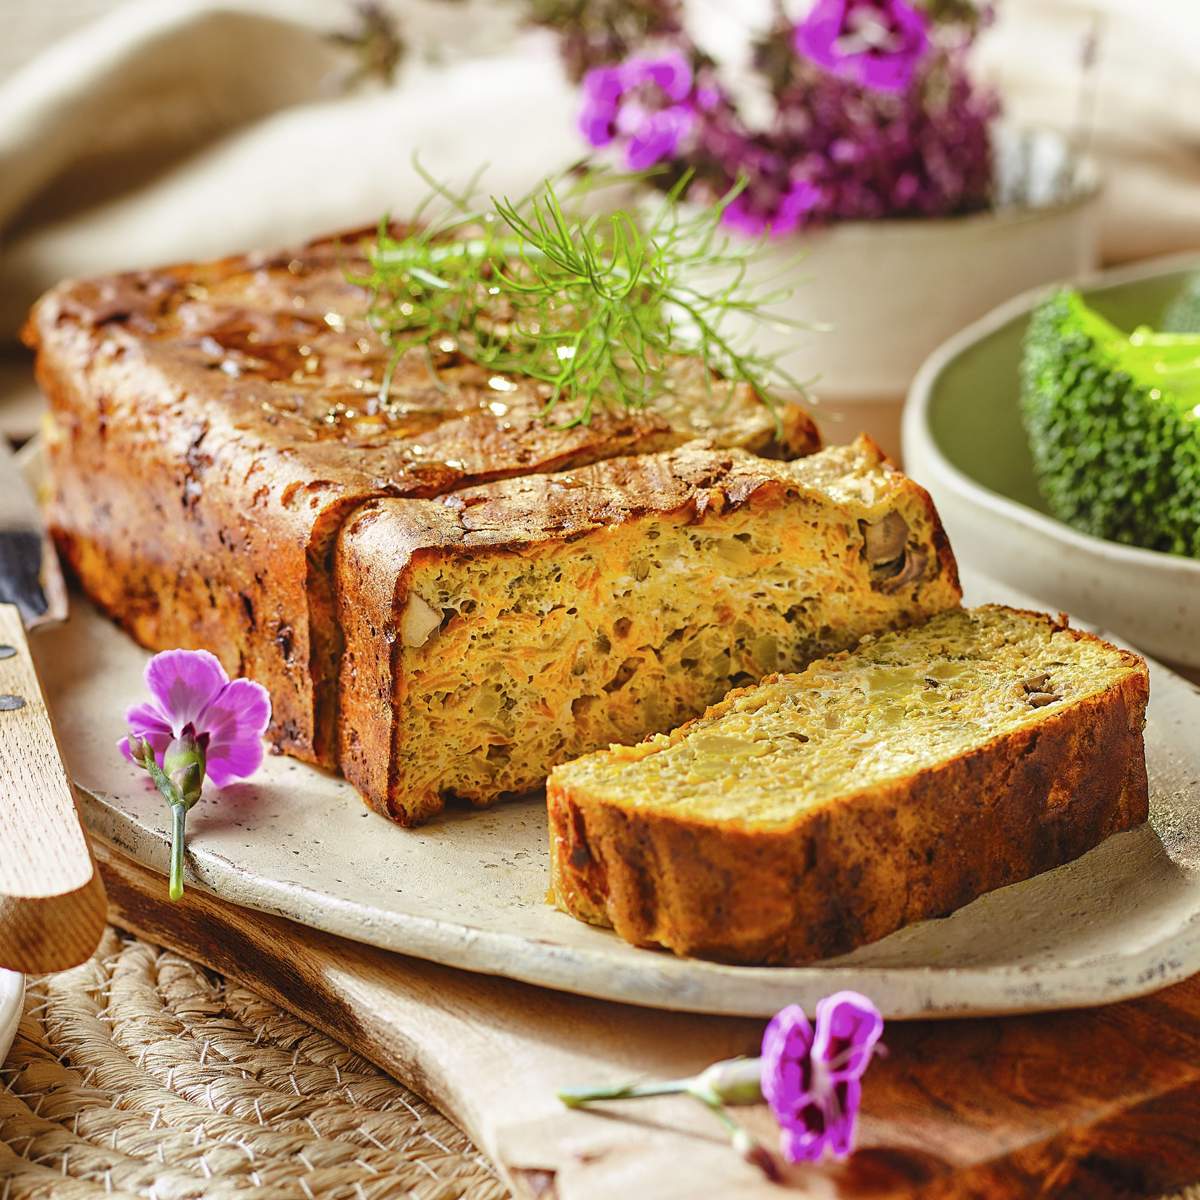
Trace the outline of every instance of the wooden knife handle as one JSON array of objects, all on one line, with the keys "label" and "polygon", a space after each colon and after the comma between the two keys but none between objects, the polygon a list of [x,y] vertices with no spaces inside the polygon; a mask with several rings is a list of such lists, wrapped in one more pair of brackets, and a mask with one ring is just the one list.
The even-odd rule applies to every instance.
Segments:
[{"label": "wooden knife handle", "polygon": [[0,604],[0,967],[33,974],[63,969],[85,960],[94,952],[106,924],[106,896],[76,810],[73,790],[64,766],[17,608]]}]

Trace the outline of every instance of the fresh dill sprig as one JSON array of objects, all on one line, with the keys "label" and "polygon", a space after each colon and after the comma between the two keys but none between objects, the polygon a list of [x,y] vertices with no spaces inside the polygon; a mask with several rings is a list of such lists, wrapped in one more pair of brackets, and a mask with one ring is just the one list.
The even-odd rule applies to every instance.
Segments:
[{"label": "fresh dill sprig", "polygon": [[[379,396],[386,408],[395,364],[413,346],[452,345],[491,371],[541,382],[547,415],[563,400],[572,403],[571,424],[587,423],[597,409],[639,409],[674,391],[672,365],[687,354],[703,360],[709,390],[747,385],[774,412],[779,390],[803,391],[773,356],[744,344],[753,317],[794,325],[771,311],[788,293],[750,280],[750,255],[719,232],[720,217],[737,192],[699,213],[677,203],[690,180],[682,178],[655,213],[645,218],[640,211],[588,212],[587,197],[612,179],[588,172],[547,182],[520,201],[492,198],[490,208],[471,204],[475,181],[461,194],[426,176],[433,194],[409,230],[396,235],[385,218],[368,253],[369,273],[355,280],[370,291],[369,319],[392,351]],[[442,212],[430,219],[428,209],[440,201]]]}]

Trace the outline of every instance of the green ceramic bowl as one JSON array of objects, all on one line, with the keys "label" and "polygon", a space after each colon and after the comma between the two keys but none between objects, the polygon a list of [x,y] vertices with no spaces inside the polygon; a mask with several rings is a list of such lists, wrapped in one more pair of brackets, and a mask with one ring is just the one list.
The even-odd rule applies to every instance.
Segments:
[{"label": "green ceramic bowl", "polygon": [[[905,468],[932,493],[960,561],[1120,636],[1150,653],[1185,666],[1200,667],[1200,560],[1129,547],[1080,533],[1049,515],[1036,487],[1031,458],[1018,410],[1020,346],[1031,310],[1049,291],[1041,287],[1002,306],[943,345],[922,366],[909,393],[903,428]],[[1165,308],[1200,266],[1200,256],[1188,255],[1094,276],[1078,284],[1091,305],[1123,328],[1160,323]]]}]

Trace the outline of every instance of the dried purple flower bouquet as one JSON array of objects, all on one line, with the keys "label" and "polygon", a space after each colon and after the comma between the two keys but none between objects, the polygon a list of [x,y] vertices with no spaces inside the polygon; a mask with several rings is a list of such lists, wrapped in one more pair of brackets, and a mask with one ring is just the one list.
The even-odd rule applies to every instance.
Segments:
[{"label": "dried purple flower bouquet", "polygon": [[[990,7],[959,0],[817,0],[797,24],[779,10],[772,27],[755,42],[753,65],[770,96],[772,117],[764,127],[752,127],[722,77],[721,66],[690,39],[677,5],[654,4],[672,10],[646,26],[672,32],[657,39],[654,54],[632,53],[619,62],[602,61],[584,73],[580,132],[593,147],[616,146],[631,171],[659,168],[651,182],[670,188],[687,175],[685,197],[709,204],[739,188],[722,214],[725,225],[748,236],[785,236],[807,225],[840,220],[954,215],[988,208],[993,198],[993,162],[990,128],[1000,109],[995,94],[970,80],[966,58],[978,30],[990,19]],[[569,61],[587,60],[581,47],[571,43]],[[611,54],[613,40],[601,43]]]}]

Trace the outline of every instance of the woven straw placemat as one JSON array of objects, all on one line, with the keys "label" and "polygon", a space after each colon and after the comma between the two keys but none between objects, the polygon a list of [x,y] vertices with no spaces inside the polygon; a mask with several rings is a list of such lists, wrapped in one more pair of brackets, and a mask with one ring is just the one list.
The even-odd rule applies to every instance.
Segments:
[{"label": "woven straw placemat", "polygon": [[430,1200],[503,1200],[509,1192],[465,1135],[439,1112],[356,1054],[237,984],[174,954],[110,930],[93,960],[73,970],[29,982],[21,1027],[0,1077],[0,1200],[97,1200],[101,1196],[181,1200],[195,1197],[273,1200],[289,1197]]}]

